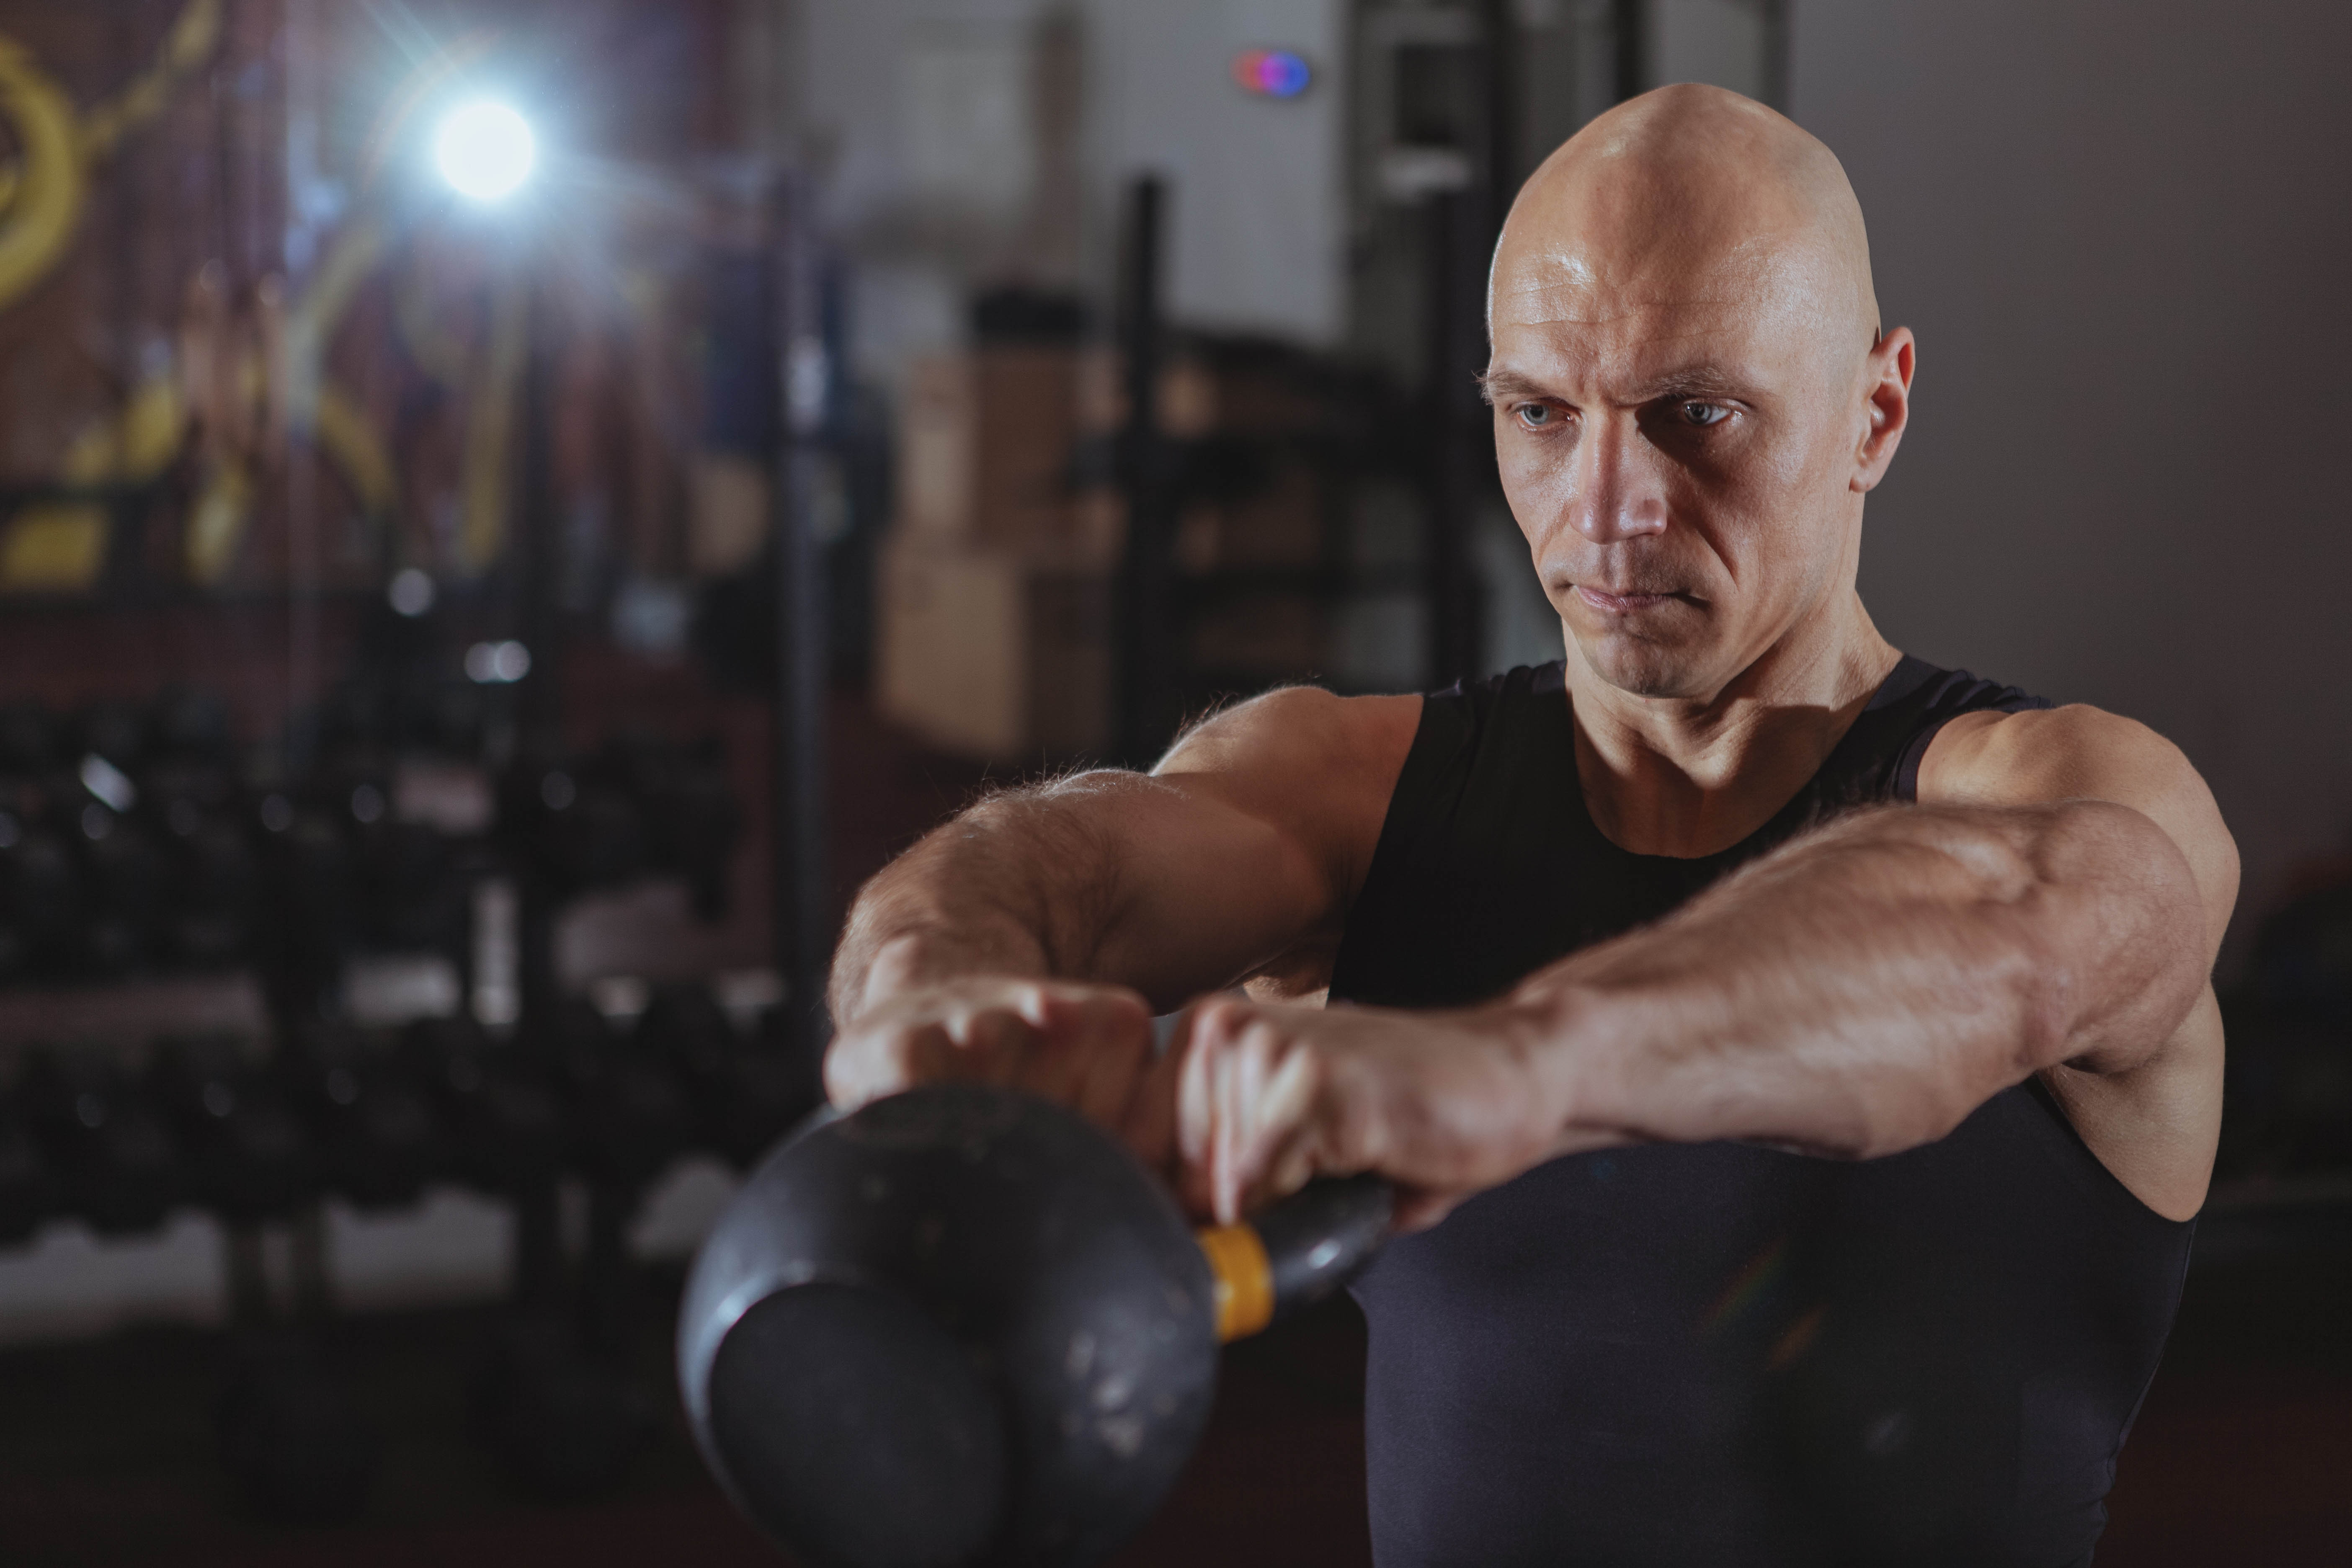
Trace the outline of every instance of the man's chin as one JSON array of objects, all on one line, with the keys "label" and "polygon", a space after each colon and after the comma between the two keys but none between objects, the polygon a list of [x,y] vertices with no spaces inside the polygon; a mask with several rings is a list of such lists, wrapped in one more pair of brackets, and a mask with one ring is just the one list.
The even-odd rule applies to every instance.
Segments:
[{"label": "man's chin", "polygon": [[1585,663],[1605,684],[1633,696],[1650,699],[1703,699],[1714,689],[1706,661],[1696,649],[1612,635],[1575,640]]}]

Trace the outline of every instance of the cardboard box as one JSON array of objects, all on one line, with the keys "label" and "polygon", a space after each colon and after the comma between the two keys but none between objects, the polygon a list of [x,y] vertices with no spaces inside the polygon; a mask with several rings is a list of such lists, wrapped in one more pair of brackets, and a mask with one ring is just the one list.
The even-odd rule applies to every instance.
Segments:
[{"label": "cardboard box", "polygon": [[1313,466],[1302,458],[1288,455],[1277,458],[1264,487],[1224,504],[1204,503],[1189,508],[1180,521],[1174,547],[1179,569],[1194,575],[1248,568],[1311,568],[1322,563],[1324,544],[1323,487]]},{"label": "cardboard box", "polygon": [[[1207,443],[1199,458],[1213,465],[1240,443],[1261,471],[1245,490],[1228,501],[1195,498],[1179,521],[1173,546],[1178,570],[1195,576],[1236,570],[1314,568],[1325,561],[1326,484],[1307,445],[1321,414],[1313,394],[1282,360],[1234,355],[1215,356],[1180,347],[1161,373],[1157,395],[1160,430],[1172,441]],[[1125,419],[1124,386],[1117,353],[1098,349],[1080,360],[1081,428],[1092,432],[1115,431]],[[1087,537],[1119,537],[1123,532],[1124,499],[1107,490],[1094,503],[1117,523],[1096,523]],[[1218,488],[1214,474],[1203,476],[1211,492]]]},{"label": "cardboard box", "polygon": [[1310,595],[1269,593],[1240,598],[1203,609],[1190,626],[1186,649],[1194,668],[1211,677],[1234,681],[1254,689],[1272,680],[1319,678],[1328,666],[1331,643],[1326,608]]},{"label": "cardboard box", "polygon": [[772,529],[768,473],[764,466],[753,458],[731,454],[707,453],[697,456],[689,471],[689,506],[687,538],[688,574],[702,581],[722,576],[742,568],[760,554]]},{"label": "cardboard box", "polygon": [[906,531],[940,542],[1022,549],[1066,543],[1075,526],[1076,509],[1067,479],[1080,423],[1082,355],[1076,349],[1010,343],[924,359],[911,365],[901,400],[899,423],[898,517]]},{"label": "cardboard box", "polygon": [[[1314,395],[1276,365],[1214,363],[1200,353],[1178,347],[1160,373],[1156,405],[1162,433],[1175,439],[1192,439],[1219,433],[1261,436],[1306,434],[1316,430],[1323,414]],[[1128,417],[1124,364],[1117,352],[1106,347],[1087,351],[1080,358],[1078,379],[1081,427],[1094,432],[1122,428]]]},{"label": "cardboard box", "polygon": [[1096,552],[1027,552],[962,546],[902,530],[884,543],[877,585],[877,690],[883,713],[942,750],[976,759],[1021,765],[1100,753],[1108,741],[1112,673],[1109,563]]}]

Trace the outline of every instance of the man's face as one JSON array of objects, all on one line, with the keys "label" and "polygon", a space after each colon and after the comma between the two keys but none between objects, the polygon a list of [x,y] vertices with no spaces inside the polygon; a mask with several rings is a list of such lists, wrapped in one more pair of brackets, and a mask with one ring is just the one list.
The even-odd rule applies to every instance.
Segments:
[{"label": "man's face", "polygon": [[1760,240],[1685,257],[1666,245],[1633,258],[1572,244],[1546,249],[1507,244],[1496,268],[1489,386],[1502,481],[1547,594],[1584,659],[1607,683],[1637,696],[1709,699],[1851,580],[1862,499],[1851,481],[1869,419],[1861,379],[1865,348],[1818,279],[1822,268],[1802,245]]}]

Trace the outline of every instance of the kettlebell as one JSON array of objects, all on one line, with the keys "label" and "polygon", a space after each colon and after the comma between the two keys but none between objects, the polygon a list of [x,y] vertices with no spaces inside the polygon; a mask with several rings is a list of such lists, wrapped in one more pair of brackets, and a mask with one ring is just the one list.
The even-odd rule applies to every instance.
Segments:
[{"label": "kettlebell", "polygon": [[1193,1232],[1165,1189],[1116,1140],[1074,1112],[1004,1088],[955,1082],[915,1088],[841,1117],[822,1111],[766,1155],[722,1215],[693,1263],[680,1310],[677,1357],[685,1406],[703,1455],[733,1500],[763,1531],[812,1568],[1071,1568],[1100,1560],[1147,1522],[1178,1477],[1211,1412],[1220,1346],[1331,1295],[1367,1264],[1390,1235],[1393,1191],[1373,1175],[1318,1181],[1246,1223]]}]

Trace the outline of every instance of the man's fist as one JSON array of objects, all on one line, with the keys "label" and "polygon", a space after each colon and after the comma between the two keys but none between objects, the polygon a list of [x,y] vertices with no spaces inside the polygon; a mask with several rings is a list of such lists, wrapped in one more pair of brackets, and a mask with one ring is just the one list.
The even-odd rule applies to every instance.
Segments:
[{"label": "man's fist", "polygon": [[1558,1099],[1534,1068],[1530,1024],[1506,1006],[1431,1013],[1255,1003],[1220,996],[1195,1004],[1181,1035],[1178,1155],[1183,1196],[1191,1207],[1228,1222],[1296,1189],[1312,1177],[1377,1171],[1397,1184],[1400,1229],[1432,1226],[1461,1200],[1577,1145],[1563,1139]]},{"label": "man's fist", "polygon": [[972,976],[909,987],[867,1007],[835,1041],[826,1056],[824,1076],[829,1099],[844,1111],[919,1084],[947,1080],[981,1081],[1017,1089],[1076,1110],[1122,1140],[1151,1169],[1171,1176],[1177,1053],[1156,1053],[1150,1010],[1142,996],[1126,988],[1045,980]]}]

